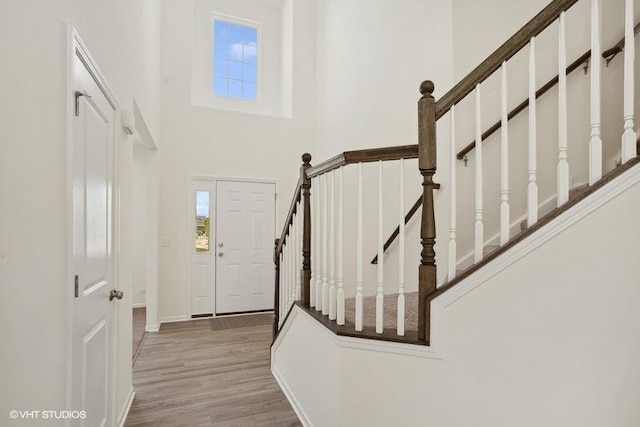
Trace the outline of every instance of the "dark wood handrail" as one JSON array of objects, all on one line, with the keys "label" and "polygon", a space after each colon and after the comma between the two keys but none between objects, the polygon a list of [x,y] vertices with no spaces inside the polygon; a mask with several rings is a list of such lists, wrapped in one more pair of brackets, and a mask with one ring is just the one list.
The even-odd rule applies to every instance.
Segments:
[{"label": "dark wood handrail", "polygon": [[[618,43],[611,48],[603,52],[602,56],[608,60],[607,63],[616,56],[616,55],[624,50],[625,38],[623,37]],[[640,35],[640,22],[634,28],[634,36]]]},{"label": "dark wood handrail", "polygon": [[297,212],[297,206],[301,199],[303,181],[300,177],[296,186],[288,214],[286,218],[282,233],[280,238],[275,248],[274,256],[278,257],[282,251],[282,247],[286,244],[286,240],[289,234],[289,226],[292,225],[294,216]]},{"label": "dark wood handrail", "polygon": [[360,150],[344,152],[324,162],[312,167],[307,170],[307,177],[313,178],[344,166],[351,164],[372,162],[379,161],[390,161],[402,159],[410,159],[418,157],[418,145],[412,145],[388,147]]},{"label": "dark wood handrail", "polygon": [[551,3],[523,27],[469,74],[436,102],[436,121],[443,116],[455,105],[468,95],[479,84],[483,82],[495,72],[503,63],[511,58],[527,45],[532,38],[540,34],[562,14],[580,0],[556,0]]},{"label": "dark wood handrail", "polygon": [[[566,72],[567,76],[572,73],[590,60],[591,56],[591,50],[589,50],[567,67]],[[620,52],[623,51],[625,40],[623,37],[615,46],[605,51],[602,55],[608,62]],[[559,76],[557,75],[549,81],[536,92],[536,100],[556,86],[559,80]],[[529,106],[529,99],[526,99],[508,114],[508,120],[511,120],[523,111]],[[483,141],[487,139],[502,127],[502,122],[498,121],[488,129],[482,136]],[[457,154],[457,159],[461,160],[476,147],[476,141],[474,140]],[[640,34],[640,22],[634,29],[634,35]]]}]

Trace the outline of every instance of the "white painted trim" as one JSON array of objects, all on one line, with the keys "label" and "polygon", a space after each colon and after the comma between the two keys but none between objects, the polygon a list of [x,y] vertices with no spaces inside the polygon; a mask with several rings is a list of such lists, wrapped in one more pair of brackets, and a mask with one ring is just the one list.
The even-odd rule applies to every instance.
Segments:
[{"label": "white painted trim", "polygon": [[310,420],[306,413],[295,397],[293,393],[284,380],[277,367],[272,365],[272,373],[283,393],[291,405],[303,426],[308,427],[312,427],[313,425]]},{"label": "white painted trim", "polygon": [[640,163],[598,190],[540,229],[506,252],[490,262],[485,266],[464,279],[460,283],[431,302],[431,341],[432,347],[444,355],[445,351],[444,336],[443,332],[446,318],[443,314],[444,308],[452,304],[525,256],[613,199],[640,182]]},{"label": "white painted trim", "polygon": [[197,319],[191,319],[189,316],[185,315],[178,315],[176,316],[172,316],[160,317],[158,320],[159,325],[161,325],[164,323],[171,323],[188,321],[195,320],[199,320]]},{"label": "white painted trim", "polygon": [[117,425],[120,427],[123,427],[126,421],[128,415],[136,394],[134,390],[133,385],[130,389],[127,400],[125,404],[118,417]]},{"label": "white painted trim", "polygon": [[144,145],[147,149],[157,150],[158,146],[151,133],[146,122],[137,102],[134,97],[133,104],[133,112],[135,119],[135,129]]},{"label": "white painted trim", "polygon": [[133,305],[132,303],[132,308],[146,308],[146,303],[134,303]]},{"label": "white painted trim", "polygon": [[73,26],[69,25],[68,29],[72,32],[74,53],[77,54],[80,59],[85,65],[92,76],[111,105],[114,110],[120,110],[120,104],[118,100],[103,74],[87,48],[79,36],[79,35]]},{"label": "white painted trim", "polygon": [[148,325],[145,327],[145,331],[148,332],[158,332],[160,328],[160,326],[159,324],[155,324],[153,325]]}]

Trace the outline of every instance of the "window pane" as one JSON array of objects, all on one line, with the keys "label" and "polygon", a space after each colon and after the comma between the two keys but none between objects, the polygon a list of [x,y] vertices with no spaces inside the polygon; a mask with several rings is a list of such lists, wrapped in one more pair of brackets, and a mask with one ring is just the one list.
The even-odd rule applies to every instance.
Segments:
[{"label": "window pane", "polygon": [[249,27],[244,27],[244,30],[243,41],[245,44],[249,44],[254,46],[257,45],[257,29]]},{"label": "window pane", "polygon": [[242,80],[243,79],[242,74],[243,68],[243,64],[240,62],[230,61],[229,64],[229,73],[228,75],[230,79],[238,80]]},{"label": "window pane", "polygon": [[245,99],[252,100],[256,100],[257,98],[257,87],[255,83],[251,83],[245,82],[243,84],[243,98]]},{"label": "window pane", "polygon": [[225,41],[219,40],[215,40],[214,45],[214,58],[228,59],[229,57],[230,43]]},{"label": "window pane", "polygon": [[215,20],[214,23],[214,35],[215,39],[226,40],[230,39],[229,38],[229,23],[223,21]]},{"label": "window pane", "polygon": [[216,59],[214,62],[214,76],[217,77],[222,77],[227,78],[228,76],[228,61],[221,59]]},{"label": "window pane", "polygon": [[195,240],[196,252],[208,252],[210,249],[210,236],[209,191],[196,191],[196,238]]},{"label": "window pane", "polygon": [[255,64],[256,62],[257,51],[256,46],[244,45],[243,50],[243,61],[247,63],[250,63]]},{"label": "window pane", "polygon": [[243,59],[243,53],[242,44],[240,43],[233,43],[230,45],[229,52],[229,59],[237,61],[242,61]]},{"label": "window pane", "polygon": [[228,95],[228,88],[227,81],[229,81],[225,78],[218,77],[214,77],[214,86],[213,90],[215,95],[221,95],[225,96]]},{"label": "window pane", "polygon": [[243,40],[243,30],[244,26],[236,24],[229,24],[230,36],[230,41],[235,42],[242,42]]},{"label": "window pane", "polygon": [[256,83],[257,81],[257,65],[255,64],[243,64],[243,79],[245,82],[249,82]]},{"label": "window pane", "polygon": [[242,81],[230,80],[228,82],[228,94],[229,96],[238,98],[242,98]]}]

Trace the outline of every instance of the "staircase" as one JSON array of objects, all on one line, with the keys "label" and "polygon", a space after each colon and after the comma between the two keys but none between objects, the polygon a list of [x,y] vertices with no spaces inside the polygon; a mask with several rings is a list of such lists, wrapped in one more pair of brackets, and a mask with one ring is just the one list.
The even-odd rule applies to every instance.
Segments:
[{"label": "staircase", "polygon": [[[523,383],[513,383],[500,372],[500,359],[508,371],[525,362],[545,368],[540,378],[559,382],[558,389],[569,391],[557,399],[575,404],[581,399],[573,396],[581,382],[562,383],[562,372],[550,367],[535,345],[555,340],[567,352],[558,357],[564,368],[571,372],[570,358],[582,357],[591,330],[596,338],[610,343],[608,336],[634,341],[624,359],[629,361],[640,354],[636,332],[640,333],[640,321],[626,302],[640,296],[637,280],[640,274],[629,254],[640,249],[635,238],[621,238],[618,245],[608,233],[640,232],[628,211],[620,214],[621,206],[640,207],[640,140],[634,106],[636,72],[634,54],[640,24],[634,25],[634,0],[620,0],[625,6],[625,19],[619,30],[625,37],[604,52],[600,44],[600,0],[554,0],[495,52],[441,98],[434,99],[434,82],[422,82],[418,104],[418,144],[345,152],[312,167],[311,156],[305,153],[287,219],[274,251],[276,289],[272,370],[305,425],[555,425],[549,418],[513,416],[493,417],[510,398],[509,387],[521,398],[513,406],[533,415],[523,402],[539,402],[544,409],[554,406],[542,397],[551,390],[526,389],[527,382],[538,384],[535,372],[527,373]],[[590,83],[590,113],[585,119],[591,137],[583,144],[588,161],[586,183],[571,185],[569,142],[568,77],[586,65]],[[549,124],[538,121],[537,109],[543,105],[539,99],[556,90],[558,103],[557,157],[554,161],[556,188],[550,209],[543,208],[541,168],[536,155],[542,142],[535,130]],[[601,99],[605,67],[622,51],[624,59],[623,87],[618,88],[625,113],[607,126],[618,126],[618,141],[602,140],[603,119]],[[590,7],[592,28],[591,49],[567,66],[565,16],[578,2]],[[559,74],[540,88],[536,83],[536,39],[553,25],[558,31]],[[508,62],[523,49],[529,54],[529,97],[511,110],[508,101]],[[516,144],[527,146],[527,184],[522,207],[515,202],[509,148]],[[500,77],[500,120],[488,128],[482,127],[483,87],[494,73]],[[559,425],[640,425],[640,411],[631,409],[618,418],[582,418],[560,408]],[[455,113],[467,99],[475,106],[474,141],[458,153],[456,135],[466,116]],[[421,196],[407,214],[405,208],[406,166],[415,162],[422,181]],[[529,128],[527,141],[511,141],[509,130],[515,116],[527,112]],[[375,275],[375,283],[366,280],[364,243],[376,235]],[[420,258],[416,280],[406,277],[407,251],[417,239],[420,243]],[[500,129],[500,164],[484,164],[483,151]],[[449,152],[448,175],[441,185],[435,182],[439,144]],[[466,183],[473,187],[474,212],[460,212],[457,193]],[[487,382],[499,377],[501,400],[484,396],[482,387],[472,382],[475,375]],[[492,224],[484,203],[488,190],[500,192],[499,215]],[[368,353],[361,350],[442,360],[441,366]],[[475,423],[457,415],[455,403],[458,393],[468,409],[483,421]],[[384,216],[397,211],[398,226],[385,241]],[[620,153],[620,165],[609,171],[604,153],[610,152],[614,143]],[[473,219],[472,236],[460,236],[458,225],[462,214]],[[461,168],[466,164],[473,157],[473,182],[459,182]],[[485,178],[495,171],[500,179],[500,188],[486,189]],[[386,164],[399,163],[399,175],[391,179],[384,174]],[[397,260],[397,279],[389,280],[384,267]],[[296,375],[304,373],[305,381],[330,394],[312,393]],[[629,325],[630,335],[620,338],[612,324]],[[412,218],[420,212],[419,236],[411,236]],[[345,184],[347,167],[355,167],[356,184]],[[517,342],[524,350],[512,358],[508,342]],[[611,362],[607,355],[581,366],[602,368],[601,359]],[[474,404],[472,390],[493,409]],[[436,218],[450,218],[446,229],[437,229]],[[584,264],[570,258],[571,247],[584,257]],[[366,210],[363,200],[374,198],[378,208]],[[418,398],[413,401],[398,384],[406,384]],[[355,250],[346,250],[345,239],[355,239]],[[356,397],[358,393],[373,394],[370,403]],[[376,386],[379,378],[385,385],[396,384],[390,391]],[[576,312],[576,317],[566,320],[562,310]],[[359,390],[354,383],[364,383],[370,374],[372,381]],[[408,420],[408,424],[400,424],[386,413]],[[422,405],[433,411],[418,418]],[[344,402],[355,397],[357,411]],[[634,386],[629,395],[640,397],[640,389]],[[472,242],[471,248],[464,247],[464,238]],[[574,381],[581,373],[569,372]],[[593,251],[584,251],[585,245],[593,245]],[[619,314],[630,316],[623,324]],[[588,395],[581,400],[594,403]],[[494,237],[487,230],[499,230]]]}]

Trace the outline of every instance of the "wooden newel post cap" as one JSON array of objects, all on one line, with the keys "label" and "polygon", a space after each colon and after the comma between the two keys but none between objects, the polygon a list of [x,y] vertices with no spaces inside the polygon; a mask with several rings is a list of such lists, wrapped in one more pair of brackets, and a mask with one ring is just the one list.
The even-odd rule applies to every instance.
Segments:
[{"label": "wooden newel post cap", "polygon": [[312,159],[312,156],[308,153],[304,153],[302,156],[302,160],[305,165],[311,164],[310,163]]},{"label": "wooden newel post cap", "polygon": [[432,96],[433,92],[434,92],[435,86],[433,82],[429,80],[427,80],[422,82],[419,89],[421,94],[425,97]]}]

